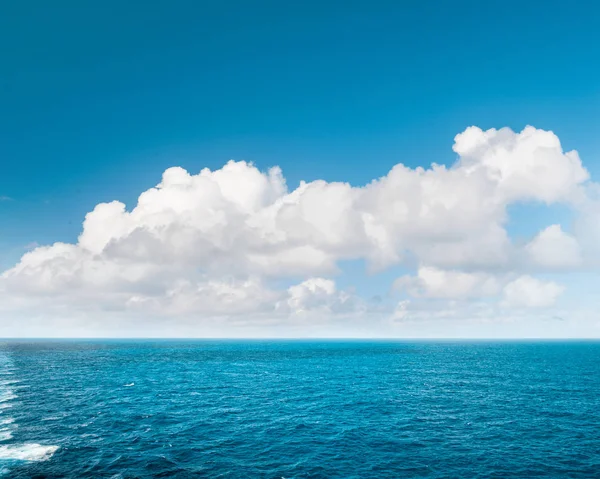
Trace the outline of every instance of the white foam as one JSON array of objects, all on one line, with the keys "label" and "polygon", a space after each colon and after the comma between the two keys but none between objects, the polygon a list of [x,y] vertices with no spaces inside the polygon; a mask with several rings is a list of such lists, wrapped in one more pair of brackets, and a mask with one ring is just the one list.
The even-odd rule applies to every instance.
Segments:
[{"label": "white foam", "polygon": [[0,380],[0,386],[6,386],[18,383],[20,382],[20,380],[12,379],[8,380]]},{"label": "white foam", "polygon": [[124,387],[131,387],[135,385],[135,383],[131,382],[133,383],[125,384]]},{"label": "white foam", "polygon": [[59,416],[51,416],[47,417],[41,418],[41,421],[55,421],[63,419],[63,417]]},{"label": "white foam", "polygon": [[11,390],[6,390],[8,391],[0,392],[0,403],[4,403],[6,402],[17,398],[17,395]]},{"label": "white foam", "polygon": [[32,461],[45,461],[51,458],[52,456],[59,448],[58,446],[48,446],[32,443],[25,443],[27,444],[15,445],[6,445],[0,446],[0,459],[9,460]]},{"label": "white foam", "polygon": [[[0,445],[0,461],[10,463],[13,461],[44,461],[50,459],[59,447],[51,445],[43,445],[35,443],[23,443],[19,444],[8,444]],[[6,412],[1,411],[12,407],[17,396],[14,391],[15,388],[19,388],[24,386],[10,386],[21,381],[10,376],[14,375],[15,368],[10,356],[0,351],[0,412],[4,416]],[[0,418],[0,441],[7,441],[13,438],[12,433],[16,425],[13,417],[8,416]],[[3,463],[0,467],[0,475],[8,474],[10,472]]]}]

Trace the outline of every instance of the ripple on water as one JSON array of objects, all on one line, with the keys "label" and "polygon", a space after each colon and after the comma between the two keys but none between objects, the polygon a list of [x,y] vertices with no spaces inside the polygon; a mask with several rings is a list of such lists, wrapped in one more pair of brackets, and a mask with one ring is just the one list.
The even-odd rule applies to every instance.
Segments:
[{"label": "ripple on water", "polygon": [[17,391],[20,398],[6,402],[16,407],[0,414],[0,418],[15,417],[14,438],[0,444],[0,467],[9,467],[9,478],[118,477],[187,479],[191,477],[266,478],[352,477],[364,479],[492,477],[511,479],[526,477],[565,477],[585,479],[596,476],[600,437],[596,431],[600,418],[600,344],[449,343],[169,342],[72,342],[12,345],[16,377],[31,388]]}]

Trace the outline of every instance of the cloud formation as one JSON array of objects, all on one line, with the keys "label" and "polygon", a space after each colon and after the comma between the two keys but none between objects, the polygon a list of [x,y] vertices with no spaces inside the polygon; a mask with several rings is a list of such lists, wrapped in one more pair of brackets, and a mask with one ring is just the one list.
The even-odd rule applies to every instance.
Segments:
[{"label": "cloud formation", "polygon": [[394,282],[394,288],[399,291],[407,291],[412,297],[427,298],[466,299],[496,295],[500,289],[500,279],[493,275],[481,272],[471,273],[453,270],[443,270],[433,267],[419,267],[416,276],[405,275],[399,278]]},{"label": "cloud formation", "polygon": [[582,264],[582,253],[581,248],[577,240],[574,236],[564,232],[560,225],[556,224],[548,227],[541,231],[525,248],[528,255],[533,264],[543,268],[556,269],[563,269],[576,268]]},{"label": "cloud formation", "polygon": [[575,151],[564,152],[555,134],[528,126],[521,132],[470,127],[456,137],[453,149],[458,156],[452,167],[433,164],[428,169],[397,164],[386,175],[362,186],[320,180],[304,183],[290,191],[278,166],[263,173],[250,163],[230,161],[219,170],[191,174],[178,166],[166,170],[157,186],[142,193],[131,212],[120,202],[100,203],[86,216],[77,242],[40,246],[24,254],[19,263],[2,274],[0,288],[5,296],[39,307],[106,311],[163,316],[194,316],[199,323],[213,317],[289,318],[368,314],[366,302],[353,292],[339,291],[335,282],[342,260],[364,260],[371,274],[393,267],[417,268],[415,273],[400,277],[393,288],[413,298],[469,300],[486,297],[511,307],[545,307],[554,303],[563,291],[563,287],[528,276],[541,271],[578,269],[583,263],[586,249],[584,239],[592,234],[581,227],[581,237],[565,232],[559,224],[550,225],[524,245],[514,244],[507,230],[508,206],[519,203],[566,204],[578,210],[587,205],[586,216],[597,214],[589,197],[589,175]]},{"label": "cloud formation", "polygon": [[542,281],[527,275],[518,278],[506,285],[503,290],[505,304],[512,307],[527,307],[540,308],[552,306],[565,288],[551,281]]}]

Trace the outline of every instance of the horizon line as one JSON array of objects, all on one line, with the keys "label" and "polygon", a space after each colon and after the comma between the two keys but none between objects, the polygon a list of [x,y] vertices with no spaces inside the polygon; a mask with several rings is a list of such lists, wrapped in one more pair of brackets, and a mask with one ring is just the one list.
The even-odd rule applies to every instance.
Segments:
[{"label": "horizon line", "polygon": [[103,340],[108,341],[136,340],[147,341],[360,341],[364,342],[371,341],[409,342],[424,341],[501,341],[505,342],[512,341],[600,341],[600,337],[484,337],[412,337],[408,338],[394,337],[145,337],[139,336],[121,337],[41,337],[0,337],[0,341],[36,340],[75,341]]}]

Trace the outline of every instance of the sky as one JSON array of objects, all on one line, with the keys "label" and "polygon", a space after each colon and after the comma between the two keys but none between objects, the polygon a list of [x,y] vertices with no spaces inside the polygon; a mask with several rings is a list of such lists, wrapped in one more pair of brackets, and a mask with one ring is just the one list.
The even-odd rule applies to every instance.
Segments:
[{"label": "sky", "polygon": [[600,336],[598,311],[600,134],[600,9],[593,2],[357,1],[250,2],[218,1],[75,2],[4,2],[0,7],[0,337],[377,337],[588,338]]}]

